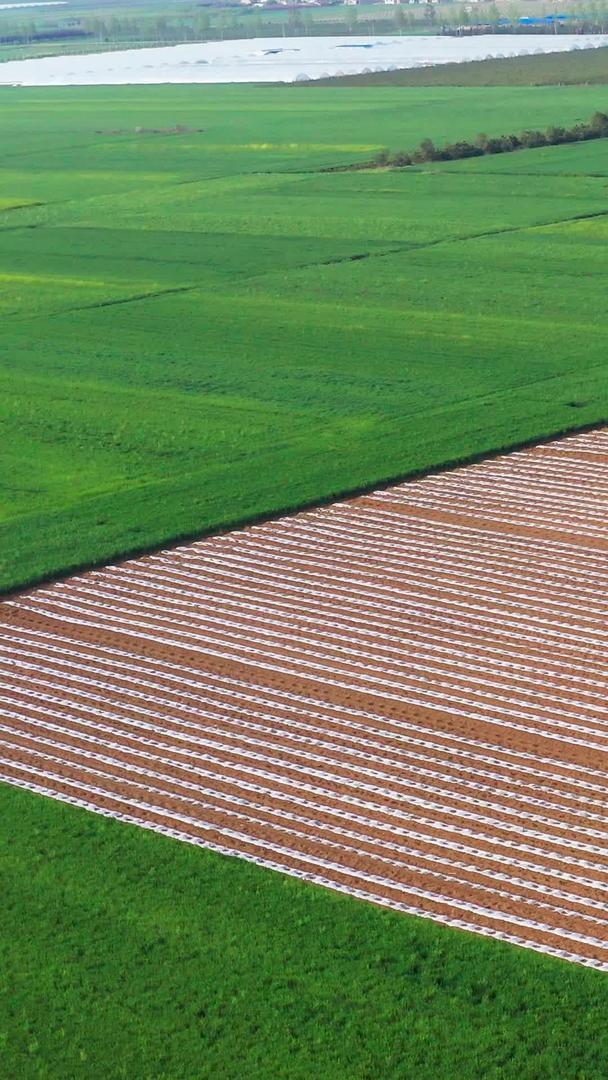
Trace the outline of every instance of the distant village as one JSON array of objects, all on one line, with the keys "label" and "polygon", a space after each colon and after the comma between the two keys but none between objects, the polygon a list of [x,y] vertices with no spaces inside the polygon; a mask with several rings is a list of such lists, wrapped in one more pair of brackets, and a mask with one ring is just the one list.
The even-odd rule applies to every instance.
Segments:
[{"label": "distant village", "polygon": [[[444,4],[450,0],[238,0],[239,6],[247,8],[275,9],[299,7],[324,8],[347,6],[370,6],[370,4],[392,6],[423,6]],[[492,27],[516,28],[520,30],[564,26],[571,21],[576,23],[577,17],[572,14],[551,14],[538,16],[524,16],[517,18],[500,17]],[[468,5],[482,5],[488,0],[467,0]],[[466,28],[472,30],[472,26]]]},{"label": "distant village", "polygon": [[[19,6],[33,8],[27,22],[15,21],[15,11],[7,11],[7,20],[0,25],[0,46],[17,47],[28,45],[68,43],[76,52],[82,45],[96,42],[144,45],[181,43],[200,40],[221,40],[270,33],[276,24],[273,14],[283,11],[292,32],[303,29],[307,33],[352,33],[355,27],[374,26],[376,18],[387,27],[393,26],[400,30],[409,25],[433,27],[433,33],[450,36],[466,36],[488,34],[606,33],[608,26],[608,0],[592,12],[540,14],[538,0],[524,0],[531,15],[523,15],[509,6],[509,17],[491,0],[374,0],[195,0],[195,7],[175,15],[146,12],[141,16],[135,8],[127,15],[104,18],[85,10],[71,14],[69,0],[37,0]],[[239,18],[239,14],[257,16],[251,19]],[[323,11],[316,19],[313,11]],[[43,11],[35,11],[40,2]]]}]

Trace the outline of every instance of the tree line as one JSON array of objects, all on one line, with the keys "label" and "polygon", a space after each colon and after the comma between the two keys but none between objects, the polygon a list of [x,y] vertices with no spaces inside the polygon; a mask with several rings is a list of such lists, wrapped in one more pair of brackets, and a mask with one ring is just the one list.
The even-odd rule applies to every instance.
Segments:
[{"label": "tree line", "polygon": [[381,150],[375,157],[371,164],[377,167],[404,167],[423,163],[456,160],[493,154],[507,153],[519,150],[536,148],[590,140],[608,137],[608,114],[596,111],[588,122],[579,122],[570,128],[551,126],[544,130],[527,130],[520,133],[495,136],[489,136],[483,133],[477,136],[474,142],[463,140],[437,147],[430,138],[422,140],[418,147],[411,151],[399,151],[392,153],[386,149]]}]

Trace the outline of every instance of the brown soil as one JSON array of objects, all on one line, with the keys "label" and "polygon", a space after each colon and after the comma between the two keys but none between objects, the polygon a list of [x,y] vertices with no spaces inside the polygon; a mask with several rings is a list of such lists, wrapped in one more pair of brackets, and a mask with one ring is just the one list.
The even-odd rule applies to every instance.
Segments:
[{"label": "brown soil", "polygon": [[608,431],[601,430],[342,503],[100,570],[5,601],[0,610],[0,778],[38,786],[59,798],[81,797],[89,806],[247,857],[369,899],[608,968],[608,922],[604,902],[608,880],[608,665],[605,652],[608,639]]}]

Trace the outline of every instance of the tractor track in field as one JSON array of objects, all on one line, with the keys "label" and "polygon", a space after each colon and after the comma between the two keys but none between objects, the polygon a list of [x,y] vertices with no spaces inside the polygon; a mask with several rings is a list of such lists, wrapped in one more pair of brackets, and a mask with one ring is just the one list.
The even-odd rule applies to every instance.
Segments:
[{"label": "tractor track in field", "polygon": [[0,609],[0,780],[378,903],[608,971],[608,428],[584,433],[89,572],[9,598]]}]

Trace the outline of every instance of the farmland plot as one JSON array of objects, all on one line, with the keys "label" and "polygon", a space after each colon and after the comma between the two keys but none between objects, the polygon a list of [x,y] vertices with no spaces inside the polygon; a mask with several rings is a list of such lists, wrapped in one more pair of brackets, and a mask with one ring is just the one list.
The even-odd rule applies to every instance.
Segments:
[{"label": "farmland plot", "polygon": [[608,411],[605,221],[608,212],[605,141],[391,171],[321,171],[370,159],[381,148],[413,147],[425,136],[436,141],[581,121],[606,104],[596,88],[353,90],[169,87],[2,89],[0,121],[0,311],[3,333],[0,366],[0,591],[287,510],[606,419]]},{"label": "farmland plot", "polygon": [[608,750],[606,631],[608,571],[608,431],[602,429],[279,520],[112,566],[14,597],[2,605],[0,633],[1,778],[14,784],[391,907],[608,971],[606,813]]}]

